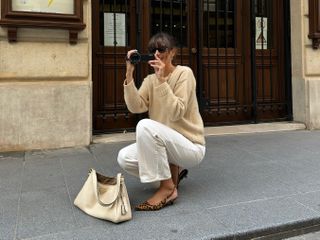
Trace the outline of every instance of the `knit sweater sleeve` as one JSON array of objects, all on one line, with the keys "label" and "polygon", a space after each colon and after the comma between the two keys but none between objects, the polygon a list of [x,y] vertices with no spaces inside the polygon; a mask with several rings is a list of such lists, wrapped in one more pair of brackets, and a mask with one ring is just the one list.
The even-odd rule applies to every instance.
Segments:
[{"label": "knit sweater sleeve", "polygon": [[189,68],[185,68],[180,74],[174,85],[173,89],[170,88],[169,83],[165,82],[156,87],[156,92],[157,96],[161,99],[160,101],[166,110],[171,121],[177,121],[181,119],[184,115],[187,109],[188,102],[189,102],[192,90],[195,88],[195,79],[192,70]]},{"label": "knit sweater sleeve", "polygon": [[148,111],[149,99],[148,92],[147,81],[144,81],[138,91],[133,80],[128,84],[124,84],[124,96],[125,102],[129,111],[133,113],[142,113]]}]

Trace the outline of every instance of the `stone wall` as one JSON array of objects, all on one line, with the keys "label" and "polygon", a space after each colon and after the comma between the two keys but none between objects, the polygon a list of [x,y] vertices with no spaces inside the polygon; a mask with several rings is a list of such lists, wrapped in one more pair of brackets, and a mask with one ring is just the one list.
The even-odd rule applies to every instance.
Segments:
[{"label": "stone wall", "polygon": [[308,5],[308,1],[290,1],[291,5],[291,37],[292,41],[291,45],[292,51],[292,82],[293,104],[294,121],[304,122],[309,129],[320,129],[320,49],[316,50],[312,49],[312,41],[308,38],[309,28]]},{"label": "stone wall", "polygon": [[56,29],[34,29],[28,28],[18,29],[18,43],[8,43],[6,28],[0,28],[0,151],[9,151],[56,148],[83,145],[87,145],[91,142],[92,133],[91,106],[92,102],[91,55],[91,1],[84,0],[84,21],[87,26],[79,35],[79,39],[77,45],[69,45],[69,31]]}]

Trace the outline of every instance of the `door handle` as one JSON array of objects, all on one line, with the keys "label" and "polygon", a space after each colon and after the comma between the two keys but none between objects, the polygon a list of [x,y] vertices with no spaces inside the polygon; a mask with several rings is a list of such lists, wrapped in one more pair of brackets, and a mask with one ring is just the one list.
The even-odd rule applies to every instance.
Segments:
[{"label": "door handle", "polygon": [[191,52],[194,54],[198,53],[197,52],[197,48],[191,48]]}]

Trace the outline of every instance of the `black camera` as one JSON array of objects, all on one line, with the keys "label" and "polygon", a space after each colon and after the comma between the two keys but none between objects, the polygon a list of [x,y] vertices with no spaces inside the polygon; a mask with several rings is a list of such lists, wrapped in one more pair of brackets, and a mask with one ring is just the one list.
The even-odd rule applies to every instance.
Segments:
[{"label": "black camera", "polygon": [[138,64],[140,62],[146,62],[152,60],[156,59],[155,58],[153,54],[144,54],[146,55],[140,54],[139,52],[135,52],[131,54],[129,59],[126,60],[129,60],[131,64]]}]

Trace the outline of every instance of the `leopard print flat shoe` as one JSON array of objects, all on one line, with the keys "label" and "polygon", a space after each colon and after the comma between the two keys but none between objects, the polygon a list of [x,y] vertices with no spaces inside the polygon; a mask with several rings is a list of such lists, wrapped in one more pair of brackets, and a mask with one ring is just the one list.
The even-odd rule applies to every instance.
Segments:
[{"label": "leopard print flat shoe", "polygon": [[157,211],[169,205],[172,205],[177,198],[177,197],[170,199],[176,190],[176,188],[174,188],[171,194],[167,197],[157,204],[153,205],[149,203],[146,201],[143,203],[142,203],[135,207],[135,210],[138,211]]}]

